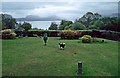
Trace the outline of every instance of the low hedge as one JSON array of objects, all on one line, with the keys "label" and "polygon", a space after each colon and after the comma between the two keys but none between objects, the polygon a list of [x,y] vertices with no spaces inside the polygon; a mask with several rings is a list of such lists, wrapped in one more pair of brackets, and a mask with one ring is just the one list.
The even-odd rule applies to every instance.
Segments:
[{"label": "low hedge", "polygon": [[[75,31],[76,33],[74,35],[74,39],[79,39],[77,38],[81,37],[85,35],[89,35],[93,37],[102,38],[113,40],[117,40],[116,41],[120,40],[120,32],[109,31],[101,30],[103,31],[99,30],[88,30],[84,31],[86,30],[82,31],[78,30],[80,31]],[[17,35],[17,37],[23,35],[21,36],[26,36],[27,33],[28,37],[37,37],[35,35],[39,36],[43,36],[45,32],[46,33],[47,33],[49,37],[61,37],[61,39],[68,39],[66,38],[70,39],[72,38],[67,38],[71,36],[60,35],[60,32],[63,32],[60,30],[39,30],[35,31],[37,30],[33,31],[35,30],[31,30],[27,32],[23,31],[15,31],[15,32]]]},{"label": "low hedge", "polygon": [[100,30],[93,30],[92,33],[95,33],[93,34],[97,36],[95,37],[103,38],[111,40],[119,41],[120,39],[120,32],[112,31]]},{"label": "low hedge", "polygon": [[34,36],[35,34],[39,36],[43,36],[45,32],[46,33],[47,33],[49,37],[58,37],[58,35],[59,31],[50,31],[46,30],[42,31],[44,30],[41,30],[37,31],[15,31],[17,35],[17,36],[21,36],[21,34],[24,36],[26,36],[26,33],[28,37],[36,37]]}]

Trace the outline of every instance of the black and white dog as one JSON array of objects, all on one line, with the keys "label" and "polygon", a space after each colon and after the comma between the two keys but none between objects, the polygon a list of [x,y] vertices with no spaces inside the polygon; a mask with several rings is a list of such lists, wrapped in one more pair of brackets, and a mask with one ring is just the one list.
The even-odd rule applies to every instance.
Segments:
[{"label": "black and white dog", "polygon": [[65,43],[59,43],[59,48],[63,50],[64,50],[65,46]]}]

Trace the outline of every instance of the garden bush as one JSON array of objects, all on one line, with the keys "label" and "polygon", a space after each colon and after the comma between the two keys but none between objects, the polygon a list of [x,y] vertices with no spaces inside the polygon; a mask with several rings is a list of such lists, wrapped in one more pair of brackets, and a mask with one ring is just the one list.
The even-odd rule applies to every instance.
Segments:
[{"label": "garden bush", "polygon": [[6,30],[1,30],[1,33],[0,31],[2,38],[3,39],[15,39],[16,38],[16,34],[13,30],[9,29],[4,29]]},{"label": "garden bush", "polygon": [[92,39],[93,38],[89,35],[85,35],[81,38],[83,43],[91,43]]},{"label": "garden bush", "polygon": [[59,35],[61,38],[62,39],[79,39],[79,38],[81,34],[82,33],[78,33],[72,30],[64,30],[60,32]]}]

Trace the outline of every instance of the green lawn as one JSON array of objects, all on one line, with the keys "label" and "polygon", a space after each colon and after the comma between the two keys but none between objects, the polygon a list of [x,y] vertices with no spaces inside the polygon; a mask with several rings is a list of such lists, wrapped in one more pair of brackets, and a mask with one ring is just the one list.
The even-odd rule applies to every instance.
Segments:
[{"label": "green lawn", "polygon": [[[80,42],[82,41],[78,40],[59,40],[59,38],[52,38],[54,37],[50,38],[49,39],[47,46],[45,46],[44,47],[42,38],[21,38],[13,40],[3,40],[2,43],[2,72],[3,76],[14,76],[12,75],[19,76],[77,76],[77,63],[78,61],[82,61],[83,65],[83,75],[86,76],[117,76],[118,74],[118,42],[113,41],[109,40],[105,40],[105,43],[97,43],[85,44]],[[65,42],[66,44],[66,46],[65,50],[60,50],[58,47],[58,43],[60,42]]]}]

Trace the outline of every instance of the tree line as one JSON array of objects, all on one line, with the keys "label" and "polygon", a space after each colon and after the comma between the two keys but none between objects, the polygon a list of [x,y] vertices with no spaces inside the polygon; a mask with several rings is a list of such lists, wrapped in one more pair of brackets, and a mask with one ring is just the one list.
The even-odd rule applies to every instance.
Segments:
[{"label": "tree line", "polygon": [[4,14],[0,14],[1,19],[0,20],[0,28],[1,30],[6,29],[11,29],[22,30],[29,31],[27,30],[31,29],[32,25],[30,23],[26,22],[25,22],[21,24],[22,23],[17,23],[16,19],[11,16],[12,15]]},{"label": "tree line", "polygon": [[[74,30],[91,30],[95,29],[100,30],[107,30],[116,31],[120,32],[120,18],[116,17],[104,17],[101,15],[97,13],[88,12],[80,18],[75,20],[76,21],[65,20],[61,20],[60,24],[59,25],[55,22],[52,22],[49,28],[47,29],[52,30],[65,30],[69,29]],[[1,19],[0,20],[0,29],[10,29],[23,30],[27,31],[32,28],[32,25],[30,23],[26,22],[25,22],[21,24],[22,23],[17,23],[16,19],[11,16],[12,15],[4,14],[0,14]]]},{"label": "tree line", "polygon": [[82,15],[84,16],[80,18],[75,20],[76,21],[63,20],[59,23],[61,24],[59,25],[54,22],[52,22],[49,28],[49,30],[64,30],[68,29],[75,30],[92,30],[90,29],[94,30],[92,29],[103,30],[107,30],[116,31],[120,32],[120,18],[116,17],[101,17],[103,16],[97,13],[88,12],[84,15]]}]

